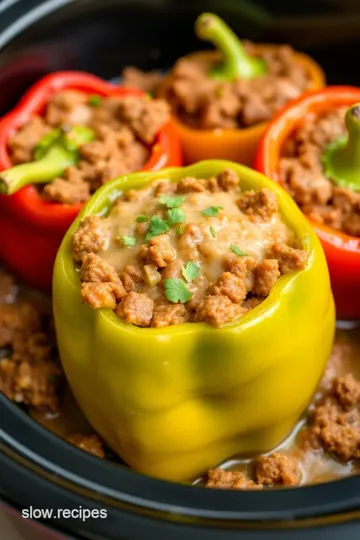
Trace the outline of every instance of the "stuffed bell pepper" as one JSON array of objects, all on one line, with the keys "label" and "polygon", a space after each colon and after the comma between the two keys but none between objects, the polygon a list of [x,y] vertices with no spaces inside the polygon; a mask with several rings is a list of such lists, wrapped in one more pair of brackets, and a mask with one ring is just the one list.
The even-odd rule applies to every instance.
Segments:
[{"label": "stuffed bell pepper", "polygon": [[180,481],[192,479],[232,455],[247,455],[267,451],[274,447],[289,433],[313,394],[331,350],[335,325],[333,301],[326,261],[320,244],[311,227],[286,192],[260,174],[231,162],[214,160],[183,168],[167,169],[157,173],[138,173],[121,177],[104,186],[96,193],[66,234],[56,258],[53,287],[53,303],[59,350],[68,381],[87,419],[108,444],[135,470],[157,477]]},{"label": "stuffed bell pepper", "polygon": [[272,121],[259,147],[255,167],[272,179],[280,183],[291,195],[312,224],[321,241],[327,258],[336,305],[337,316],[342,319],[360,319],[360,88],[350,87],[329,87],[325,90],[310,93],[291,104]]},{"label": "stuffed bell pepper", "polygon": [[79,72],[59,72],[44,77],[30,89],[15,108],[0,123],[0,258],[30,285],[45,291],[50,291],[55,256],[64,234],[84,204],[100,185],[122,174],[142,170],[157,170],[165,166],[182,165],[179,142],[174,126],[170,119],[167,103],[161,100],[151,100],[140,91],[114,86],[90,74]]},{"label": "stuffed bell pepper", "polygon": [[202,159],[215,158],[228,159],[248,165],[252,165],[257,145],[267,123],[278,109],[310,88],[322,88],[325,83],[325,77],[319,65],[307,55],[294,51],[291,47],[265,44],[242,43],[226,24],[214,14],[204,13],[197,19],[195,29],[199,38],[212,42],[217,48],[217,52],[208,51],[196,52],[178,60],[160,87],[158,94],[166,99],[170,103],[182,143],[185,163],[192,163]]}]

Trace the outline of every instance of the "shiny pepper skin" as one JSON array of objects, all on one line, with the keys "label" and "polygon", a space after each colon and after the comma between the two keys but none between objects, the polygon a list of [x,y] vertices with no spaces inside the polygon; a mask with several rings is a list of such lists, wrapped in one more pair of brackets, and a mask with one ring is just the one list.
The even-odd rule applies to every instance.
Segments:
[{"label": "shiny pepper skin", "polygon": [[[93,427],[116,452],[135,470],[152,476],[175,481],[189,481],[233,455],[268,451],[279,443],[289,433],[309,402],[321,377],[332,347],[335,325],[334,307],[326,261],[320,243],[311,227],[286,192],[260,174],[240,165],[224,161],[205,161],[189,167],[168,169],[155,173],[138,173],[122,177],[106,185],[96,193],[68,232],[58,253],[53,280],[55,321],[61,360],[71,387],[83,411]],[[95,310],[81,301],[79,276],[74,266],[71,253],[71,234],[85,216],[95,215],[110,208],[115,193],[130,189],[138,189],[160,178],[169,178],[176,182],[186,176],[209,178],[230,167],[237,173],[243,190],[267,187],[277,194],[281,215],[310,254],[307,268],[281,277],[269,296],[263,303],[234,322],[218,329],[203,323],[189,323],[161,328],[140,328],[125,323],[109,310]]]}]

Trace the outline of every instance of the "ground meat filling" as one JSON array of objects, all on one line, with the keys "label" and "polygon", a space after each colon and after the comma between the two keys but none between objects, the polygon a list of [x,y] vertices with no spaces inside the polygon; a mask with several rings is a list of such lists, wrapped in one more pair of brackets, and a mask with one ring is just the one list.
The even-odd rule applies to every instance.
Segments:
[{"label": "ground meat filling", "polygon": [[223,489],[244,490],[242,489],[258,490],[262,489],[262,485],[257,484],[252,480],[246,477],[246,475],[239,471],[226,471],[219,468],[208,471],[208,479],[206,483],[206,487],[212,488]]},{"label": "ground meat filling", "polygon": [[281,219],[276,196],[268,189],[242,192],[235,172],[229,169],[208,180],[189,177],[184,178],[175,184],[167,180],[162,180],[145,189],[127,192],[116,200],[107,218],[95,216],[85,218],[72,236],[73,261],[80,264],[81,292],[84,301],[95,309],[104,308],[113,309],[118,316],[126,322],[141,327],[161,327],[188,322],[205,322],[217,327],[230,323],[262,302],[271,292],[282,274],[306,268],[308,252],[299,248],[293,234]]},{"label": "ground meat filling", "polygon": [[151,94],[155,95],[163,79],[163,74],[158,70],[154,70],[147,72],[141,70],[135,67],[131,66],[127,66],[121,73],[121,84],[126,87],[137,88]]},{"label": "ground meat filling", "polygon": [[20,404],[29,405],[39,410],[55,413],[59,405],[59,391],[62,380],[62,373],[55,350],[55,335],[51,317],[41,309],[25,300],[14,303],[14,281],[6,274],[2,274],[2,286],[0,300],[0,390],[10,399]]},{"label": "ground meat filling", "polygon": [[293,457],[278,453],[274,453],[266,456],[262,456],[256,461],[255,470],[256,479],[257,483],[266,486],[299,486],[301,479],[301,471],[297,460]]},{"label": "ground meat filling", "polygon": [[257,54],[253,44],[247,42],[246,47],[251,54],[259,56],[265,60],[268,70],[265,75],[245,80],[237,80],[226,82],[214,81],[206,75],[213,64],[209,60],[185,58],[178,60],[172,69],[165,93],[165,97],[175,112],[185,124],[196,129],[232,129],[248,127],[267,121],[286,103],[300,95],[303,91],[309,87],[309,75],[306,69],[294,60],[294,50],[288,46],[280,46],[265,53]]},{"label": "ground meat filling", "polygon": [[237,489],[248,490],[261,489],[270,487],[281,486],[299,486],[301,479],[301,471],[297,459],[289,455],[278,453],[275,453],[259,457],[255,462],[255,471],[254,476],[255,480],[250,479],[243,471],[229,471],[218,468],[208,471],[206,484],[206,487],[213,488],[239,490]]},{"label": "ground meat filling", "polygon": [[321,445],[325,451],[333,455],[341,461],[346,462],[360,459],[360,381],[356,380],[352,374],[350,373],[334,379],[332,387],[319,403],[315,404],[314,409],[310,416],[310,423],[311,427],[310,434],[313,443]]},{"label": "ground meat filling", "polygon": [[98,457],[103,458],[105,457],[104,445],[101,439],[96,434],[90,435],[72,434],[65,438],[69,443],[81,449]]},{"label": "ground meat filling", "polygon": [[[96,433],[84,435],[70,431],[70,435],[66,436],[67,425],[85,424],[85,419],[79,422],[80,413],[73,397],[64,410],[64,400],[69,399],[69,393],[66,389],[65,379],[61,369],[56,343],[54,326],[49,299],[24,288],[16,283],[12,275],[6,272],[0,266],[0,391],[11,400],[27,409],[28,414],[77,447],[101,458],[105,457],[104,444]],[[52,422],[57,425],[57,429],[51,428]],[[66,409],[68,418],[63,418]],[[92,429],[88,425],[88,431]]]},{"label": "ground meat filling", "polygon": [[287,142],[283,150],[283,155],[279,164],[279,170],[280,178],[284,186],[300,207],[304,213],[316,221],[353,236],[360,237],[360,194],[346,188],[336,186],[325,176],[321,159],[327,145],[345,133],[345,119],[346,108],[340,108],[324,114],[319,118],[307,118],[305,123],[299,128]]},{"label": "ground meat filling", "polygon": [[32,161],[34,156],[34,149],[44,135],[55,127],[66,127],[74,125],[84,125],[94,130],[97,139],[80,147],[80,160],[77,166],[68,168],[62,177],[55,179],[40,190],[41,195],[47,200],[65,204],[77,204],[85,202],[101,185],[118,176],[141,169],[150,157],[150,147],[155,143],[158,130],[169,120],[169,108],[165,101],[131,96],[102,98],[98,96],[89,96],[79,91],[65,90],[54,95],[49,101],[42,116],[35,116],[17,132],[8,143],[12,163],[17,164]]}]

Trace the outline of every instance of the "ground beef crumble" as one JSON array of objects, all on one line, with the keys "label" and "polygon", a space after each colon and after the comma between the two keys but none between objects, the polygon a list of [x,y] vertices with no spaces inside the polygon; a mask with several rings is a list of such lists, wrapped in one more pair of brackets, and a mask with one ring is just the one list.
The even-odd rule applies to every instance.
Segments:
[{"label": "ground beef crumble", "polygon": [[279,453],[273,453],[268,455],[262,456],[256,459],[254,465],[255,470],[254,475],[255,480],[250,479],[243,471],[229,471],[218,468],[208,471],[207,476],[206,487],[213,488],[238,490],[236,489],[251,490],[279,486],[299,486],[301,479],[301,471],[297,459],[291,456]]},{"label": "ground beef crumble", "polygon": [[126,294],[123,286],[121,282],[117,283],[109,282],[94,282],[89,283],[82,283],[81,288],[81,294],[85,302],[91,305],[94,309],[105,308],[114,310],[117,304],[123,297]]},{"label": "ground beef crumble", "polygon": [[349,373],[345,375],[334,379],[333,384],[328,393],[317,403],[310,415],[310,436],[315,445],[320,445],[328,452],[340,460],[346,462],[353,459],[360,459],[360,381],[356,380],[352,374]]},{"label": "ground beef crumble", "polygon": [[[0,266],[0,391],[11,400],[20,405],[25,406],[32,417],[39,418],[46,418],[47,425],[53,417],[55,423],[63,415],[62,408],[63,397],[68,393],[65,391],[66,383],[61,367],[56,344],[55,333],[50,302],[48,298],[33,293],[17,283],[12,275],[5,272]],[[73,433],[65,438],[70,443],[101,458],[105,457],[104,444],[97,434],[85,435],[78,433]],[[75,404],[71,403],[71,414]],[[75,416],[79,415],[79,411],[75,411]]]},{"label": "ground beef crumble", "polygon": [[208,479],[206,483],[206,487],[211,488],[241,490],[239,489],[262,490],[262,485],[257,484],[253,481],[245,476],[246,475],[239,471],[226,471],[219,468],[218,469],[208,470]]},{"label": "ground beef crumble", "polygon": [[132,291],[127,293],[119,304],[115,311],[116,314],[127,322],[142,327],[146,327],[150,325],[153,317],[154,307],[154,301],[146,294]]},{"label": "ground beef crumble", "polygon": [[321,159],[327,145],[345,133],[345,119],[346,108],[340,108],[323,114],[318,118],[307,118],[305,123],[301,125],[287,142],[283,150],[283,154],[279,164],[279,174],[282,183],[300,207],[302,211],[314,220],[335,229],[356,237],[360,237],[360,193],[335,185],[325,176]]},{"label": "ground beef crumble", "polygon": [[[8,289],[4,288],[0,300],[0,390],[10,399],[18,403],[31,406],[43,411],[56,412],[59,405],[59,396],[62,380],[62,371],[58,359],[55,344],[55,335],[50,312],[46,312],[26,300],[13,303],[6,303],[14,286],[13,278],[7,279],[7,274],[2,274],[2,283],[8,282]],[[15,299],[13,295],[10,300],[14,302]]]},{"label": "ground beef crumble", "polygon": [[219,327],[234,320],[244,313],[244,309],[241,305],[232,303],[228,296],[218,295],[208,295],[200,301],[195,314],[195,322],[206,322],[216,327]]},{"label": "ground beef crumble", "polygon": [[151,145],[155,142],[158,131],[169,120],[169,108],[165,101],[134,96],[100,98],[93,103],[87,94],[74,90],[64,90],[54,95],[49,101],[42,116],[35,116],[16,133],[9,141],[9,150],[13,165],[33,161],[34,149],[43,136],[55,127],[67,127],[73,125],[86,125],[94,130],[97,139],[80,147],[80,162],[75,166],[67,169],[62,178],[57,178],[40,189],[41,195],[47,200],[67,204],[83,204],[101,185],[118,176],[141,169],[149,158]]},{"label": "ground beef crumble", "polygon": [[255,469],[256,482],[265,486],[299,486],[301,479],[301,471],[298,462],[294,457],[278,453],[273,453],[273,454],[262,456],[256,460]]},{"label": "ground beef crumble", "polygon": [[341,405],[345,410],[350,409],[360,404],[360,382],[356,380],[352,373],[347,373],[345,376],[335,378],[333,382],[333,390],[334,394]]},{"label": "ground beef crumble", "polygon": [[174,305],[166,304],[159,304],[154,307],[154,312],[152,322],[152,327],[163,327],[176,324],[181,324],[187,322],[190,318],[189,312],[183,304],[172,304]]},{"label": "ground beef crumble", "polygon": [[96,434],[90,435],[83,435],[75,433],[77,434],[72,434],[66,437],[67,442],[79,448],[100,458],[104,458],[105,456],[104,445],[101,439]]},{"label": "ground beef crumble", "polygon": [[[264,254],[259,259],[242,252],[231,252],[231,245],[218,243],[216,233],[210,231],[210,226],[222,227],[229,221],[235,229],[233,234],[243,234],[244,228],[249,227],[251,231],[268,224],[278,223],[284,228],[279,214],[276,196],[266,188],[256,191],[241,192],[238,178],[233,170],[227,169],[209,180],[189,177],[181,179],[177,184],[162,180],[149,188],[125,194],[118,199],[107,218],[93,216],[84,219],[72,236],[73,257],[81,266],[80,278],[82,282],[81,291],[84,302],[95,309],[104,308],[113,309],[118,316],[127,322],[142,327],[159,327],[186,322],[205,322],[218,327],[230,322],[255,307],[268,296],[282,274],[306,268],[308,252],[287,243],[287,233],[282,229],[267,240]],[[136,219],[145,204],[149,213],[159,219],[163,228],[168,212],[174,211],[164,209],[158,198],[165,196],[179,198],[180,207],[175,209],[184,215],[180,234],[170,227],[163,233],[144,240],[149,230],[149,216],[140,216],[141,229]],[[168,298],[166,288],[168,280],[181,281],[180,286],[184,287],[183,274],[186,261],[197,263],[198,275],[186,284],[191,299],[181,304]],[[213,222],[202,216],[201,206],[196,210],[199,201],[212,201],[213,193],[228,206],[229,211],[215,218],[220,207],[210,207],[210,213],[215,212]],[[123,238],[119,232],[119,225],[121,230],[128,231],[131,226],[134,235],[132,247],[121,245]],[[217,273],[209,277],[207,267],[215,256]],[[196,222],[186,223],[185,210]],[[123,266],[119,263],[119,257],[130,264]],[[225,251],[225,255],[218,255],[219,246]],[[137,212],[131,215],[133,206]]]},{"label": "ground beef crumble", "polygon": [[272,215],[276,214],[278,210],[276,194],[264,188],[256,192],[252,190],[243,193],[238,200],[238,205],[240,209],[244,214],[248,215],[251,220],[258,221],[256,220],[264,221],[268,221]]},{"label": "ground beef crumble", "polygon": [[121,74],[121,84],[126,87],[137,88],[151,94],[155,95],[163,79],[162,73],[158,70],[154,70],[146,72],[132,66],[128,66],[124,68]]},{"label": "ground beef crumble", "polygon": [[127,265],[121,275],[122,282],[126,291],[126,292],[135,291],[138,285],[142,284],[144,279],[143,270],[140,265]]},{"label": "ground beef crumble", "polygon": [[97,216],[92,216],[81,222],[78,228],[73,234],[73,251],[72,251],[74,260],[78,262],[82,262],[85,255],[91,254],[95,254],[103,249],[107,246],[109,240],[110,232],[106,221]]},{"label": "ground beef crumble", "polygon": [[[160,95],[165,97],[177,115],[185,123],[196,129],[228,129],[249,127],[269,120],[277,110],[290,100],[300,95],[310,84],[309,75],[304,67],[294,61],[294,50],[288,46],[279,46],[258,55],[266,61],[268,71],[265,75],[245,80],[237,80],[226,82],[220,82],[210,79],[207,74],[208,70],[212,67],[213,61],[202,58],[181,58],[175,64],[164,85],[160,87]],[[256,47],[248,41],[245,45],[250,54],[256,55]]]}]

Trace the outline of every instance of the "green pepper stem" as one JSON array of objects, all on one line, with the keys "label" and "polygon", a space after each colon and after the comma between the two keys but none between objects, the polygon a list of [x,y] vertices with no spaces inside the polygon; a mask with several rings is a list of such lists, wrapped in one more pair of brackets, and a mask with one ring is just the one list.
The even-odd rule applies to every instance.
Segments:
[{"label": "green pepper stem", "polygon": [[258,58],[250,56],[246,51],[242,43],[231,29],[227,26],[225,22],[216,15],[211,13],[202,13],[195,22],[195,32],[200,39],[206,40],[212,42],[221,53],[223,58],[222,63],[211,69],[209,74],[211,78],[221,81],[229,81],[237,79],[248,79],[266,74],[266,65],[264,61]]},{"label": "green pepper stem", "polygon": [[7,195],[11,195],[26,185],[51,182],[55,177],[62,176],[67,168],[76,164],[79,159],[78,149],[81,145],[94,140],[95,136],[94,132],[90,129],[82,126],[75,126],[67,133],[62,133],[57,137],[55,131],[51,138],[51,132],[44,137],[37,146],[38,150],[35,154],[39,155],[40,159],[29,163],[24,163],[13,167],[4,171],[0,172],[0,193]]},{"label": "green pepper stem", "polygon": [[324,170],[327,177],[337,185],[356,191],[360,191],[360,102],[348,109],[345,120],[347,131],[347,135],[329,144],[325,150],[323,157]]}]

